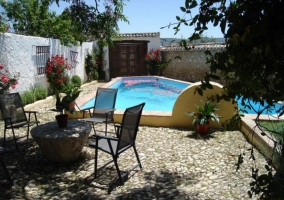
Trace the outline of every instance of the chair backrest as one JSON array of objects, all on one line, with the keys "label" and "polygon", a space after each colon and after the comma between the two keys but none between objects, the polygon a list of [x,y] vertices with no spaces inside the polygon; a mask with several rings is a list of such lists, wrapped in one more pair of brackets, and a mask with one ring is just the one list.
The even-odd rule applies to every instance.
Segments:
[{"label": "chair backrest", "polygon": [[136,138],[140,121],[141,116],[143,108],[145,104],[146,103],[141,103],[141,104],[128,108],[125,110],[122,121],[120,131],[118,136],[119,140],[117,151],[118,151],[124,148],[125,147],[134,145],[135,143]]},{"label": "chair backrest", "polygon": [[[105,117],[105,112],[106,112],[115,108],[116,99],[118,90],[117,88],[103,88],[99,87],[97,90],[94,105],[92,117]],[[112,119],[112,116],[108,116],[111,117]]]},{"label": "chair backrest", "polygon": [[4,94],[0,95],[0,107],[3,118],[8,117],[10,117],[12,123],[15,123],[27,121],[27,119],[24,110],[23,104],[19,93],[11,93],[7,94]]}]

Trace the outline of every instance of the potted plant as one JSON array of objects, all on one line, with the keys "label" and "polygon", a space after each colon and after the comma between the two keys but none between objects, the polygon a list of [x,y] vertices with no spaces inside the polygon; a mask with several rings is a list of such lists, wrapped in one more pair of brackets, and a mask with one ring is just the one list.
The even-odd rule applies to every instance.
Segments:
[{"label": "potted plant", "polygon": [[56,116],[56,119],[59,127],[66,127],[67,125],[68,115],[66,114],[66,110],[67,111],[71,113],[75,113],[76,112],[75,108],[76,107],[71,104],[79,97],[80,92],[79,87],[74,85],[75,84],[70,84],[68,85],[63,87],[63,91],[60,92],[64,94],[62,98],[59,91],[56,87],[55,90],[56,104],[56,108],[54,111],[60,112],[60,114]]},{"label": "potted plant", "polygon": [[207,134],[210,120],[219,122],[219,118],[222,116],[220,116],[215,113],[213,113],[217,110],[218,110],[219,103],[212,105],[208,99],[205,103],[200,100],[201,101],[203,105],[201,106],[196,106],[198,110],[198,112],[186,112],[185,114],[194,118],[192,123],[196,126],[196,131],[200,134]]}]

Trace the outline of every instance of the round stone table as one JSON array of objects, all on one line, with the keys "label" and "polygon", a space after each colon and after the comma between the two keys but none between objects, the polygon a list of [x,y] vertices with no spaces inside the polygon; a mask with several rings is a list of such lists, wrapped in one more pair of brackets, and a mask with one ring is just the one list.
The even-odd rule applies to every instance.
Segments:
[{"label": "round stone table", "polygon": [[91,131],[91,125],[87,122],[82,121],[78,120],[68,120],[68,124],[66,128],[58,128],[57,122],[49,122],[32,128],[31,133],[33,138],[38,145],[42,152],[46,157],[48,159],[53,162],[60,163],[69,163],[75,161],[80,155],[82,150],[88,139],[88,137]]}]

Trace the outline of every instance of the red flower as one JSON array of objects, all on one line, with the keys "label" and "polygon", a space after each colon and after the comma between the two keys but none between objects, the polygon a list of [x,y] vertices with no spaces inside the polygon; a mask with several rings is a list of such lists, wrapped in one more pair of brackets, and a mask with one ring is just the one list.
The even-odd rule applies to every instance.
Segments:
[{"label": "red flower", "polygon": [[70,70],[71,69],[68,63],[68,59],[63,56],[64,55],[58,56],[60,55],[54,55],[56,56],[52,56],[49,60],[48,58],[45,71],[47,79],[50,84],[50,87],[53,89],[57,88],[60,89],[62,83],[66,82],[66,76],[68,76],[68,70]]},{"label": "red flower", "polygon": [[9,71],[7,68],[6,70],[3,64],[0,64],[0,94],[10,93],[9,92],[10,89],[15,89],[17,84],[18,84],[18,80],[17,80],[20,75],[20,73],[16,73],[18,74],[14,76],[10,76]]}]

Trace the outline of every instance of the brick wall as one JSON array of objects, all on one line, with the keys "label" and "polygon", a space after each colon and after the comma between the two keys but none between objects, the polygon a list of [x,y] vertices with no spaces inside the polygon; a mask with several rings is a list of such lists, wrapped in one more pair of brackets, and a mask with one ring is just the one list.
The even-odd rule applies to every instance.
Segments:
[{"label": "brick wall", "polygon": [[[209,49],[213,55],[215,52],[220,51],[226,47],[222,44],[214,43],[209,44],[202,44],[195,46],[189,50],[185,50],[180,47],[162,47],[161,49],[162,57],[164,61],[171,59],[173,59],[177,56],[181,56],[181,59],[177,59],[172,61],[167,67],[162,70],[160,75],[170,78],[191,82],[197,82],[203,80],[204,74],[205,76],[206,71],[209,72],[209,66],[206,62],[206,56],[204,52]],[[222,84],[224,82],[220,80],[221,81],[214,81]]]}]

